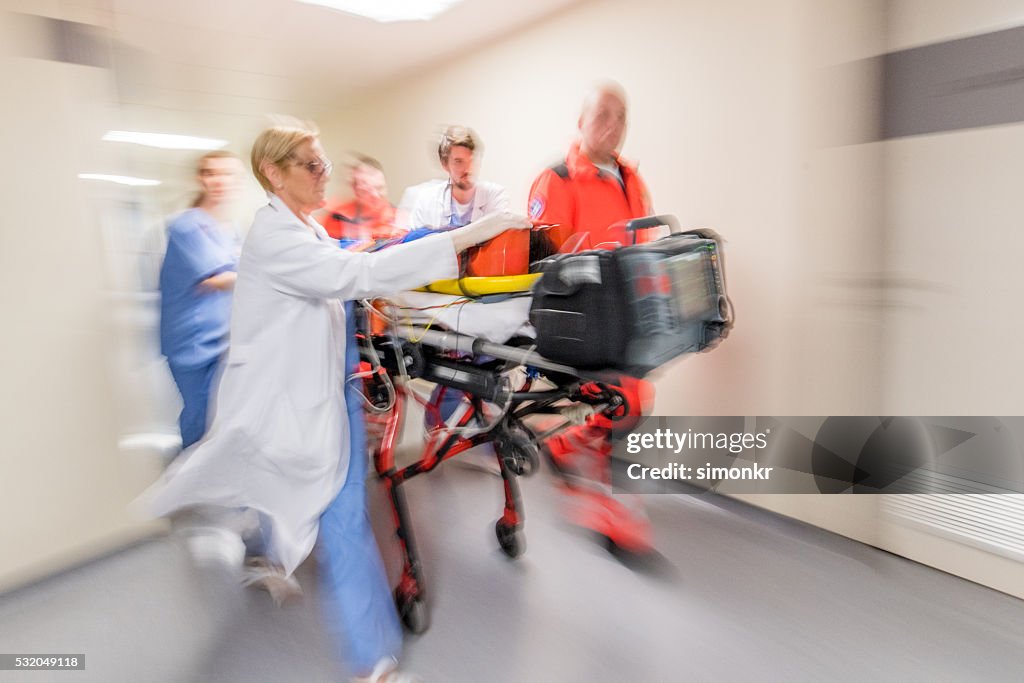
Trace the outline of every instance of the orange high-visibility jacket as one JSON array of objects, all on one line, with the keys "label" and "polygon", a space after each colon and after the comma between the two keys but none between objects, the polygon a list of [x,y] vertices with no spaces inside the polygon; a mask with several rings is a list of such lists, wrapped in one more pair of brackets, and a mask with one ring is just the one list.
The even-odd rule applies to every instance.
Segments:
[{"label": "orange high-visibility jacket", "polygon": [[333,239],[385,239],[403,234],[404,230],[395,228],[395,208],[388,203],[386,199],[374,205],[361,205],[354,198],[329,208],[318,220]]},{"label": "orange high-visibility jacket", "polygon": [[[634,238],[620,228],[608,229],[619,221],[646,216],[652,213],[648,191],[635,166],[617,156],[617,160],[625,187],[613,176],[597,168],[580,150],[579,142],[575,142],[571,147],[564,163],[545,169],[534,182],[530,191],[529,216],[533,221],[560,225],[547,231],[551,247],[557,252],[570,236],[580,233],[588,233],[580,248],[594,248],[603,243],[631,244]],[[648,241],[645,229],[636,234],[637,243]]]}]

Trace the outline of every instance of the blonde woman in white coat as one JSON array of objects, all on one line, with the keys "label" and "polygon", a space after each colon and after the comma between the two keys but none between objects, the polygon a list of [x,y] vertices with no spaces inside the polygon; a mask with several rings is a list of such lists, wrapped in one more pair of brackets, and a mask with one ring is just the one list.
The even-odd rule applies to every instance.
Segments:
[{"label": "blonde woman in white coat", "polygon": [[229,350],[209,434],[150,491],[151,510],[161,516],[192,508],[256,510],[263,521],[267,556],[289,575],[310,554],[319,531],[326,617],[353,672],[363,680],[399,681],[393,663],[401,643],[401,630],[366,513],[364,483],[368,455],[361,443],[360,410],[347,410],[345,390],[347,340],[344,301],[392,293],[458,275],[458,252],[510,229],[529,228],[526,218],[497,213],[462,228],[371,254],[342,251],[310,215],[322,205],[331,166],[312,127],[277,126],[263,131],[252,148],[252,169],[271,200],[256,215],[241,254],[233,305]]}]

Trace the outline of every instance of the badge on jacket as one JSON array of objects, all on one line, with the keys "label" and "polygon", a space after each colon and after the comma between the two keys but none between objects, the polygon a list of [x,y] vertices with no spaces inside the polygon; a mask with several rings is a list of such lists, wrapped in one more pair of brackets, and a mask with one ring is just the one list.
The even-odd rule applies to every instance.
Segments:
[{"label": "badge on jacket", "polygon": [[536,195],[531,201],[529,207],[529,214],[531,219],[538,219],[543,213],[545,206],[543,199]]}]

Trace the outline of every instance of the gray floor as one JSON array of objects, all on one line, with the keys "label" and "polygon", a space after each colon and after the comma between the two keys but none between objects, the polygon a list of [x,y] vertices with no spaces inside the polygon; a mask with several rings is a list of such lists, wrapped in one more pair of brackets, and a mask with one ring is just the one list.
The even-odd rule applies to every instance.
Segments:
[{"label": "gray floor", "polygon": [[[508,561],[497,549],[492,527],[500,509],[500,479],[454,462],[407,487],[431,592],[432,626],[426,634],[408,640],[405,665],[431,682],[793,681],[1020,680],[1024,662],[1024,602],[845,539],[719,497],[648,496],[649,508],[669,570],[654,576],[635,573],[623,567],[587,538],[558,522],[557,497],[545,472],[524,482],[529,550],[519,561]],[[303,567],[300,577],[308,588],[305,601],[277,609],[265,594],[200,580],[176,540],[164,537],[0,598],[0,652],[85,652],[86,672],[0,672],[0,680],[63,681],[321,681],[345,679],[319,626],[313,566]],[[389,568],[397,569],[393,548],[386,548]]]}]

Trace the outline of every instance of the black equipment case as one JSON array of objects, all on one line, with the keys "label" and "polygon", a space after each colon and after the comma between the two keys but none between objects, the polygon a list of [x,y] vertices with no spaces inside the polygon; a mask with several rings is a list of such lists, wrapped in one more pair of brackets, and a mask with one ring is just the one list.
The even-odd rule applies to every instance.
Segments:
[{"label": "black equipment case", "polygon": [[551,360],[581,368],[614,368],[639,378],[681,354],[706,350],[726,336],[733,323],[733,311],[726,294],[721,239],[711,230],[678,231],[677,221],[671,216],[657,216],[630,221],[627,231],[668,225],[674,233],[650,243],[630,245],[609,251],[598,250],[553,256],[539,263],[542,276],[534,288],[530,319],[536,330],[537,352]]}]

